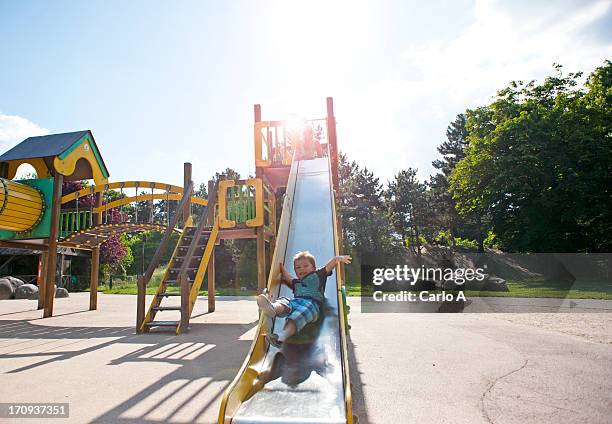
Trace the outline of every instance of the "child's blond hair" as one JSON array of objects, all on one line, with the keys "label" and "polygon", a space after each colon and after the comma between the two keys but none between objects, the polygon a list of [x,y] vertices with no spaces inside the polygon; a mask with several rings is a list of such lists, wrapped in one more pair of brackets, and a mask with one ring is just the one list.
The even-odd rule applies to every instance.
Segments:
[{"label": "child's blond hair", "polygon": [[316,267],[316,261],[314,256],[308,251],[301,251],[296,254],[293,258],[294,263],[299,259],[305,258],[314,266],[312,267]]}]

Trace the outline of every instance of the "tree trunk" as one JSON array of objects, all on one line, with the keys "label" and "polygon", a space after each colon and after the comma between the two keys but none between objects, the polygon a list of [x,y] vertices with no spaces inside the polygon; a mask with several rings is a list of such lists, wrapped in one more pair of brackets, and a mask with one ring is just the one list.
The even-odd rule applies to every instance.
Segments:
[{"label": "tree trunk", "polygon": [[484,247],[484,232],[482,226],[482,220],[480,216],[478,216],[478,253],[483,253],[485,252]]}]

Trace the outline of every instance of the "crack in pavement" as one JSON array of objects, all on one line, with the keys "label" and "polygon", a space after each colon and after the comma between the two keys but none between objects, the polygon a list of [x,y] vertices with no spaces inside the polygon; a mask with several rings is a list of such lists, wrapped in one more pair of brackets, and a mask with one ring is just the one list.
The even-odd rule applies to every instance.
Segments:
[{"label": "crack in pavement", "polygon": [[484,417],[490,424],[494,424],[493,420],[489,416],[486,409],[485,404],[485,397],[493,388],[499,381],[523,369],[528,363],[528,359],[525,359],[525,361],[520,367],[505,374],[493,380],[488,386],[483,393],[481,397],[481,409]]}]

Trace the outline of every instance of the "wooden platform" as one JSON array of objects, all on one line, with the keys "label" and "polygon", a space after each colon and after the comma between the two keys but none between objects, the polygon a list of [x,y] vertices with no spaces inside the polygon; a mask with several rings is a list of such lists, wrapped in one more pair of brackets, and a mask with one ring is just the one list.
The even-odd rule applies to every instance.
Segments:
[{"label": "wooden platform", "polygon": [[94,247],[99,245],[109,238],[120,234],[133,232],[152,231],[158,231],[163,232],[166,228],[164,225],[143,223],[122,223],[118,224],[104,224],[88,228],[72,234],[59,240],[62,245],[88,248]]}]

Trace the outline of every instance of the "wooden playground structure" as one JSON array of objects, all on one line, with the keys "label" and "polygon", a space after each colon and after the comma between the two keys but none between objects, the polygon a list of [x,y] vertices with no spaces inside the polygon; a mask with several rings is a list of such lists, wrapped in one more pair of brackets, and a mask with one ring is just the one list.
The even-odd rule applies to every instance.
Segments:
[{"label": "wooden playground structure", "polygon": [[[254,105],[254,145],[256,176],[250,179],[209,181],[207,199],[194,196],[191,163],[184,163],[182,186],[150,181],[109,182],[109,173],[90,130],[28,138],[0,156],[0,246],[41,251],[38,308],[43,310],[43,317],[52,317],[57,274],[57,251],[60,246],[91,252],[89,310],[97,309],[98,276],[100,267],[100,245],[115,235],[133,232],[158,231],[163,233],[163,237],[145,272],[138,279],[138,293],[136,327],[138,333],[148,332],[151,328],[170,328],[178,334],[187,329],[193,307],[206,276],[208,284],[208,312],[215,310],[215,272],[214,247],[221,239],[255,239],[257,248],[257,274],[258,290],[265,288],[275,245],[282,204],[280,200],[287,186],[290,169],[300,135],[283,121],[262,121],[261,105]],[[334,190],[338,183],[338,155],[332,98],[328,98],[326,118],[305,121],[318,131],[318,143],[325,143],[330,156]],[[150,306],[146,307],[146,288],[170,243],[172,233],[180,234],[168,267]],[[37,179],[14,180],[19,166],[25,163],[36,169]],[[92,181],[89,186],[70,193],[61,193],[64,181]],[[176,311],[180,318],[172,320],[155,320],[158,312]],[[138,215],[138,207],[126,214],[124,207],[136,204],[148,204],[148,213]],[[162,222],[155,222],[153,213],[156,201],[165,208]],[[180,297],[180,304],[166,305],[166,298]],[[193,205],[204,206],[199,217],[192,214]]]}]

